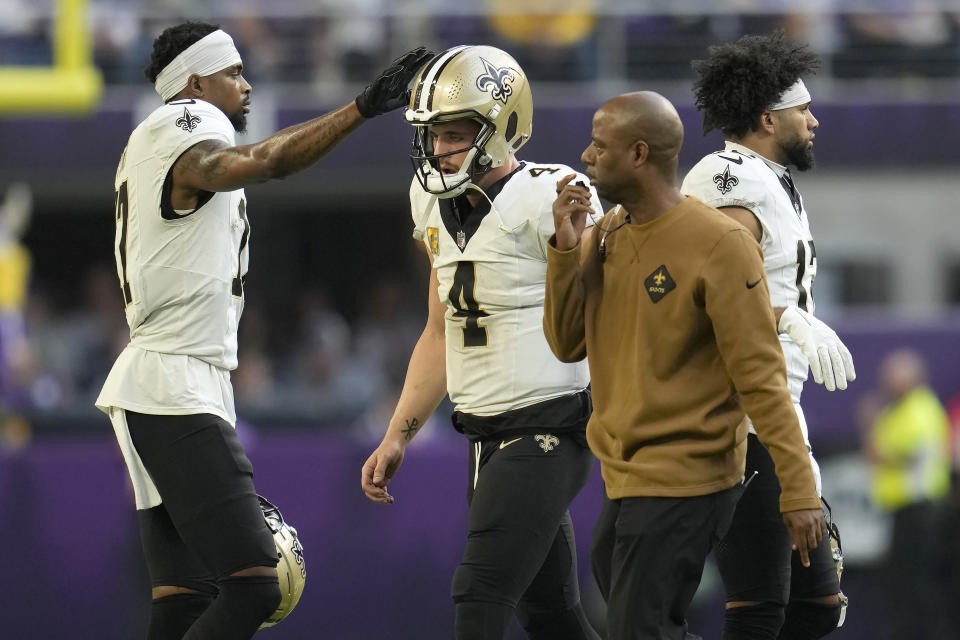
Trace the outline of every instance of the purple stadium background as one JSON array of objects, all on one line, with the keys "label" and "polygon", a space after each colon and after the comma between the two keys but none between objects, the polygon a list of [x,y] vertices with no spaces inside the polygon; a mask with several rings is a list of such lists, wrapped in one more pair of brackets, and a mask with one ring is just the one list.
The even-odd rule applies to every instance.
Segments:
[{"label": "purple stadium background", "polygon": [[[257,472],[258,489],[279,505],[301,534],[308,563],[308,584],[296,613],[262,637],[279,639],[376,640],[450,637],[453,617],[447,588],[462,545],[465,520],[466,448],[459,438],[444,432],[411,449],[392,488],[398,503],[387,507],[368,502],[359,492],[359,469],[375,442],[309,429],[282,429],[283,425],[242,425],[241,430]],[[0,637],[21,640],[64,638],[126,639],[142,636],[149,599],[126,473],[106,419],[80,430],[80,436],[42,436],[20,452],[0,454],[0,576],[0,602],[6,614]],[[928,357],[936,390],[945,398],[960,390],[960,330],[955,323],[906,330],[882,329],[852,323],[839,325],[839,332],[856,355],[860,378],[842,395],[811,387],[805,397],[813,441],[824,455],[858,446],[853,413],[858,396],[873,387],[872,371],[883,354],[898,346],[914,346]],[[868,612],[880,606],[871,567],[851,566],[843,583],[854,604],[842,637],[855,640],[873,637],[873,617]],[[591,528],[600,503],[601,487],[596,468],[591,482],[573,505],[586,603],[595,615],[597,604],[587,557]],[[691,613],[692,628],[707,639],[718,638],[720,602],[714,592],[699,598]]]}]

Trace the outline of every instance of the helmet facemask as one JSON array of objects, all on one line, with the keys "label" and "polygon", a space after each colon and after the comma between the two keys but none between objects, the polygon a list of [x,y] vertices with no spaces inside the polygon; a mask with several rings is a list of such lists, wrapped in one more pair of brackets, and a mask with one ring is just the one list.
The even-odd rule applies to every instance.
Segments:
[{"label": "helmet facemask", "polygon": [[[485,146],[495,132],[490,123],[474,117],[469,119],[480,123],[480,128],[473,142],[464,147],[440,154],[435,154],[430,125],[439,123],[416,124],[410,157],[418,180],[425,191],[441,198],[451,198],[461,195],[485,173],[493,167],[490,157],[485,150]],[[466,154],[457,173],[443,173],[441,166],[441,159],[465,153]],[[454,120],[445,118],[446,123]]]}]

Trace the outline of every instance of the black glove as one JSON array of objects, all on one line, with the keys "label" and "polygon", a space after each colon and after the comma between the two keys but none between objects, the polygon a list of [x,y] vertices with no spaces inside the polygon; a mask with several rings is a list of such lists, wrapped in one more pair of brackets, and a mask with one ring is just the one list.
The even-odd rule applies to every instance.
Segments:
[{"label": "black glove", "polygon": [[426,62],[433,57],[435,53],[421,46],[406,53],[399,57],[359,94],[356,99],[357,108],[364,118],[370,118],[403,107],[409,103],[410,91],[407,85]]}]

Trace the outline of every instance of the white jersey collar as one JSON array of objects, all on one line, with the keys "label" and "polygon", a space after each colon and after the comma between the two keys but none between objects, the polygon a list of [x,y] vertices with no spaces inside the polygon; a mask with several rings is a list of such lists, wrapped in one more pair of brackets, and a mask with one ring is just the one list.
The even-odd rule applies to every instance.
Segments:
[{"label": "white jersey collar", "polygon": [[759,158],[771,168],[776,173],[779,178],[782,178],[787,170],[787,166],[775,162],[767,158],[755,151],[741,144],[726,139],[725,144],[725,152],[734,151],[746,156]]}]

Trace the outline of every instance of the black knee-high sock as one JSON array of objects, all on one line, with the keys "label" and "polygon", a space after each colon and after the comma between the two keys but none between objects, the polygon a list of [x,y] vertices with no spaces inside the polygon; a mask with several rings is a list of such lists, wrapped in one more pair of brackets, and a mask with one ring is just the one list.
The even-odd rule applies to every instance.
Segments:
[{"label": "black knee-high sock", "polygon": [[232,576],[218,581],[219,594],[198,620],[192,625],[184,636],[182,640],[246,640],[252,637],[259,627],[278,607],[282,598],[277,577],[245,576]]},{"label": "black knee-high sock", "polygon": [[214,599],[213,595],[202,593],[183,593],[154,599],[151,604],[151,609],[147,640],[181,640],[186,632],[204,612]]}]

